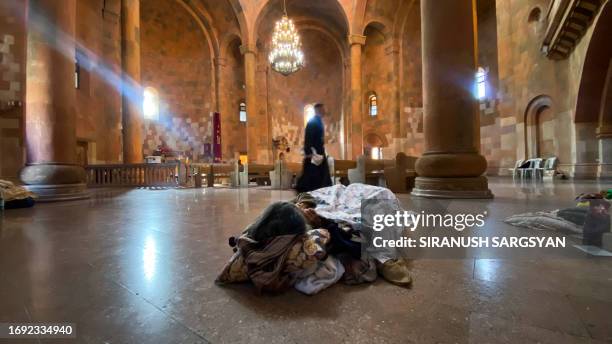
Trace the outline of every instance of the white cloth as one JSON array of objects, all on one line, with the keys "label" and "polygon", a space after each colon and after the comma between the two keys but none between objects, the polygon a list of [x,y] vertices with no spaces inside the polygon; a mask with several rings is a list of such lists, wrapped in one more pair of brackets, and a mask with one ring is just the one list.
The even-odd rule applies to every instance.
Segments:
[{"label": "white cloth", "polygon": [[514,226],[523,227],[538,230],[550,230],[564,232],[582,233],[583,232],[582,228],[571,222],[557,216],[557,211],[553,211],[551,212],[540,212],[520,214],[511,216],[505,219],[504,222]]},{"label": "white cloth", "polygon": [[[309,193],[314,197],[317,204],[316,209],[317,214],[328,219],[347,222],[363,233],[372,233],[371,215],[362,219],[362,200],[381,200],[381,202],[369,202],[367,209],[370,214],[393,214],[404,211],[399,201],[393,192],[385,188],[358,183],[354,183],[346,186],[340,184],[315,190]],[[399,258],[400,253],[397,248],[383,247],[375,248],[371,242],[366,242],[367,253],[381,263],[391,259]],[[404,228],[399,226],[390,226],[375,234],[385,240],[396,240],[404,237]],[[363,238],[369,241],[372,238]]]},{"label": "white cloth", "polygon": [[311,157],[311,163],[316,166],[320,166],[322,163],[324,159],[324,156],[317,153],[316,149],[313,147],[311,147],[312,152]]},{"label": "white cloth", "polygon": [[295,289],[307,295],[313,295],[334,284],[341,278],[345,271],[345,270],[341,262],[337,259],[330,255],[324,261],[320,261],[316,269],[312,272],[298,279],[294,285]]}]

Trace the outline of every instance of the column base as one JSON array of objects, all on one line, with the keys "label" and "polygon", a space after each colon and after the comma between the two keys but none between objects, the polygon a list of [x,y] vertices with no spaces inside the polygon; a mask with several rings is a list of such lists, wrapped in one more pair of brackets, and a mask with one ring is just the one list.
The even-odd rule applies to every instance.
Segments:
[{"label": "column base", "polygon": [[69,164],[47,163],[41,164],[33,164],[25,166],[21,171],[20,176],[26,188],[36,194],[38,202],[61,201],[85,199],[91,197],[87,191],[86,178],[85,170],[80,166]]},{"label": "column base", "polygon": [[28,190],[33,192],[37,195],[36,202],[45,202],[64,201],[85,199],[90,198],[90,194],[87,191],[87,185],[83,183],[77,184],[68,184],[46,185],[24,185]]},{"label": "column base", "polygon": [[415,180],[415,186],[411,194],[415,196],[429,198],[460,199],[488,199],[493,198],[493,194],[488,188],[488,183],[486,177],[481,176],[479,177],[446,178],[417,177]]}]

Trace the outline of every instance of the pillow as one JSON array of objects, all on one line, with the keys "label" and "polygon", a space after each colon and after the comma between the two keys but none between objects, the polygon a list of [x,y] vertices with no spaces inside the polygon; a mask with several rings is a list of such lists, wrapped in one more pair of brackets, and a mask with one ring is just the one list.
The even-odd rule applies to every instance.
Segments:
[{"label": "pillow", "polygon": [[326,257],[327,253],[326,247],[330,240],[330,233],[325,229],[321,228],[307,231],[303,238],[303,240],[297,243],[291,248],[286,261],[285,271],[290,272],[299,272],[305,270],[311,270],[316,268],[316,263]]}]

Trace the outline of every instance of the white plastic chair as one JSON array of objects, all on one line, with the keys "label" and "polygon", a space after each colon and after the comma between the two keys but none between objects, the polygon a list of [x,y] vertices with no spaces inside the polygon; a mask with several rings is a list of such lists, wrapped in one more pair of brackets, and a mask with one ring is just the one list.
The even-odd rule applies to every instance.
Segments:
[{"label": "white plastic chair", "polygon": [[519,167],[522,166],[525,161],[526,160],[520,159],[521,160],[517,160],[513,168],[508,169],[512,172],[512,175],[513,179],[515,178],[518,173],[519,175]]},{"label": "white plastic chair", "polygon": [[523,173],[524,173],[525,177],[533,178],[537,178],[538,177],[537,172],[538,174],[538,170],[542,169],[543,165],[543,159],[539,158],[535,158],[537,159],[530,159],[530,164],[528,168],[524,169]]}]

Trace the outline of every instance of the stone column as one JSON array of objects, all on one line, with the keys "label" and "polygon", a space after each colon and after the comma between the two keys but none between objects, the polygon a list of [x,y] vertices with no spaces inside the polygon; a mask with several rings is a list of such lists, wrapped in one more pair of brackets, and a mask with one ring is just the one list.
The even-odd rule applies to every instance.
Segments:
[{"label": "stone column", "polygon": [[33,192],[37,193],[40,201],[87,198],[84,169],[76,164],[76,124],[74,76],[75,64],[75,28],[76,0],[57,1],[53,0],[29,0],[27,8],[27,48],[26,61],[25,132],[27,156],[27,162],[21,173],[21,179]]},{"label": "stone column", "polygon": [[363,126],[362,128],[363,116],[362,112],[363,107],[362,86],[362,69],[361,62],[362,48],[365,43],[366,37],[359,35],[350,35],[349,37],[351,62],[351,113],[349,130],[350,134],[349,156],[354,159],[363,154]]},{"label": "stone column", "polygon": [[123,80],[122,89],[123,160],[124,163],[141,163],[143,160],[143,140],[142,136],[143,126],[142,101],[142,89],[140,85],[141,70],[140,59],[140,0],[121,0],[122,55]]},{"label": "stone column", "polygon": [[400,66],[401,61],[400,54],[400,42],[395,39],[391,39],[391,41],[385,48],[385,55],[389,56],[389,60],[392,61],[392,73],[393,79],[391,83],[393,85],[392,89],[392,93],[393,98],[389,100],[391,104],[387,108],[391,110],[393,115],[393,120],[395,124],[393,127],[392,137],[394,152],[397,153],[403,151],[401,143],[401,127],[400,98],[400,91],[399,82],[401,73]]},{"label": "stone column", "polygon": [[419,176],[416,180],[413,195],[437,198],[492,198],[486,177],[482,176],[488,166],[485,158],[479,154],[479,129],[477,103],[473,93],[475,81],[474,22],[473,0],[421,0],[423,86],[425,153],[417,160],[416,169]]},{"label": "stone column", "polygon": [[230,104],[232,100],[227,97],[228,90],[226,90],[227,86],[226,82],[227,76],[227,62],[225,58],[215,58],[214,62],[216,78],[216,86],[217,90],[216,95],[216,100],[217,104],[216,111],[220,113],[222,140],[222,160],[228,160],[234,158],[233,154],[230,154],[229,147],[230,140],[228,139],[230,130],[233,130],[233,118],[237,118],[238,114],[231,112],[231,106]]},{"label": "stone column", "polygon": [[599,146],[599,165],[597,174],[598,178],[612,178],[612,59],[611,59],[608,66],[606,81],[602,93],[599,117],[599,121],[597,131],[597,135]]},{"label": "stone column", "polygon": [[255,48],[250,48],[246,46],[241,46],[241,51],[244,56],[246,95],[247,117],[247,144],[248,162],[251,163],[258,161],[261,138],[267,135],[257,127],[261,125],[257,113],[257,99],[256,76],[256,55]]}]

